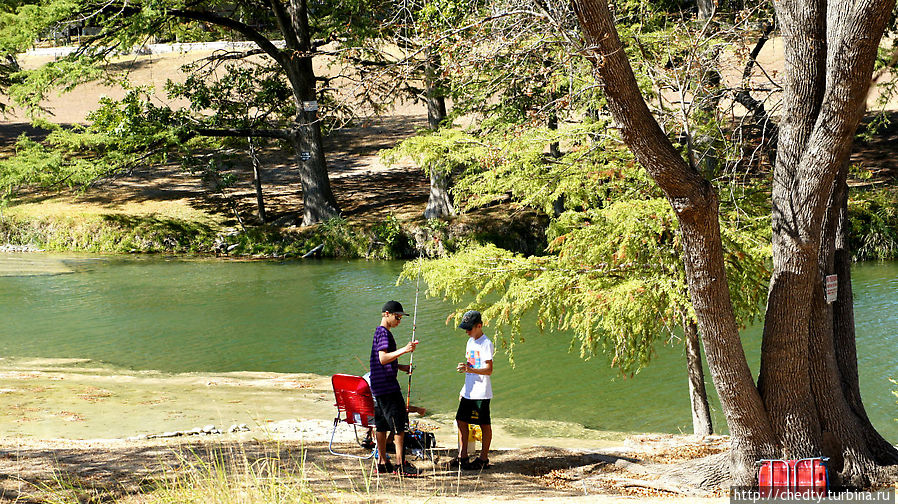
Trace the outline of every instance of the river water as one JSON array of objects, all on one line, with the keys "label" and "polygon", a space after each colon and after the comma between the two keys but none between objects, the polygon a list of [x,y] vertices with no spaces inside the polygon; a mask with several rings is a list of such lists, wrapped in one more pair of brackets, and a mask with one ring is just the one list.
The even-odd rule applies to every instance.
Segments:
[{"label": "river water", "polygon": [[[384,301],[396,298],[410,314],[414,310],[415,284],[395,285],[401,262],[338,261],[240,262],[153,257],[111,257],[80,255],[0,254],[0,355],[6,358],[85,358],[125,373],[152,370],[164,373],[206,373],[240,371],[329,374],[366,372],[373,328],[378,324]],[[654,363],[632,378],[620,377],[603,357],[584,362],[568,350],[571,335],[533,331],[515,349],[515,367],[500,354],[495,360],[493,415],[508,419],[525,434],[543,436],[564,435],[572,423],[600,431],[641,432],[692,432],[682,342],[659,345]],[[886,438],[898,444],[898,408],[889,377],[898,378],[898,262],[857,264],[853,270],[861,388],[870,417]],[[466,335],[445,322],[454,307],[422,295],[418,301],[416,370],[411,401],[443,415],[454,411],[461,380],[454,367],[462,357]],[[744,330],[743,339],[753,371],[758,369],[759,326]],[[393,332],[400,343],[410,338],[410,316]],[[711,397],[716,430],[726,429],[715,397]]]}]

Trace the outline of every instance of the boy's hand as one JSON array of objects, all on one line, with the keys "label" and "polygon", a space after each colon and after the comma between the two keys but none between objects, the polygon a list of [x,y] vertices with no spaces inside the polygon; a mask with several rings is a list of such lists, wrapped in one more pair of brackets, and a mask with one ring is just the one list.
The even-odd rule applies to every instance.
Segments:
[{"label": "boy's hand", "polygon": [[466,362],[462,362],[457,365],[457,372],[462,373],[468,372],[467,371],[468,363]]},{"label": "boy's hand", "polygon": [[404,348],[404,353],[407,353],[414,352],[418,343],[420,343],[416,340],[408,343]]}]

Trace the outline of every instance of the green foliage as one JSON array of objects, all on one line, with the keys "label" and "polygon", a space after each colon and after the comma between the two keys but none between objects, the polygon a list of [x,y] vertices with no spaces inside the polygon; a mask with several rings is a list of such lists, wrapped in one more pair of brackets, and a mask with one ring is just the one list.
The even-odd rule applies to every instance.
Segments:
[{"label": "green foliage", "polygon": [[249,66],[230,63],[220,67],[206,63],[195,62],[184,66],[181,70],[188,76],[182,84],[170,81],[165,85],[170,99],[185,99],[189,101],[194,120],[208,127],[224,127],[245,128],[258,127],[266,123],[269,119],[282,124],[289,122],[295,114],[295,106],[291,99],[292,93],[277,66],[269,64]]},{"label": "green foliage", "polygon": [[[668,201],[644,194],[637,198],[620,195],[586,208],[569,209],[550,223],[547,255],[524,257],[491,245],[477,246],[444,258],[417,260],[406,265],[402,278],[423,277],[429,286],[428,294],[481,310],[499,339],[511,349],[520,338],[521,320],[533,313],[541,330],[572,332],[581,356],[587,359],[603,352],[622,373],[633,374],[650,362],[655,342],[671,337],[684,322],[695,318],[688,295],[677,223]],[[743,325],[759,314],[760,302],[766,293],[769,250],[763,235],[765,219],[747,219],[735,210],[722,216],[727,271],[737,316]],[[621,186],[638,187],[643,181],[634,171],[630,176],[612,171],[591,181],[599,191],[604,182],[613,187],[622,177]]]},{"label": "green foliage", "polygon": [[873,178],[873,172],[865,167],[861,164],[851,164],[849,167],[849,177],[854,179],[861,180],[869,180]]},{"label": "green foliage", "polygon": [[65,128],[45,123],[36,123],[51,130],[44,143],[38,143],[23,135],[16,143],[16,156],[0,161],[0,194],[11,194],[21,185],[30,184],[45,187],[68,187],[85,186],[98,178],[128,169],[140,163],[165,160],[166,155],[185,146],[183,130],[177,126],[178,120],[172,110],[155,106],[150,102],[147,88],[130,89],[122,100],[115,101],[105,97],[100,99],[100,108],[87,116],[91,123],[87,126],[77,125]]},{"label": "green foliage", "polygon": [[33,46],[35,42],[54,28],[58,27],[63,20],[74,15],[80,4],[77,0],[51,0],[36,2],[14,2],[5,6],[0,12],[0,51],[14,54],[23,52]]},{"label": "green foliage", "polygon": [[[659,192],[641,170],[636,169],[631,154],[606,138],[602,138],[607,126],[606,122],[589,122],[561,130],[553,130],[543,127],[498,131],[483,138],[491,148],[477,166],[460,176],[456,189],[459,198],[466,198],[468,208],[490,204],[510,195],[513,201],[540,210],[549,216],[555,214],[561,201],[564,209],[586,210],[602,206],[610,197],[625,198],[656,197]],[[558,141],[564,153],[558,158],[546,153],[546,145]]]},{"label": "green foliage", "polygon": [[8,101],[8,88],[18,82],[18,73],[20,69],[18,62],[14,55],[8,54],[4,54],[0,51],[0,98],[0,115],[5,115],[11,104]]},{"label": "green foliage", "polygon": [[220,252],[217,245],[222,242],[227,246],[237,245],[228,252],[235,256],[278,257],[300,257],[319,245],[325,245],[319,256],[328,257],[382,259],[397,259],[409,257],[412,253],[407,233],[398,220],[391,218],[384,224],[372,227],[352,224],[341,218],[297,231],[283,230],[269,226],[249,227],[246,232],[238,232],[222,235],[216,226],[180,219],[153,215],[141,216],[114,214],[87,216],[24,218],[0,214],[0,242],[57,251],[78,251],[100,253],[146,253],[211,254]]},{"label": "green foliage", "polygon": [[898,259],[898,189],[885,187],[880,189],[862,190],[853,191],[849,200],[848,210],[850,225],[849,237],[850,247],[855,260],[875,260]]},{"label": "green foliage", "polygon": [[[446,128],[408,138],[392,149],[382,152],[386,163],[392,163],[402,156],[407,156],[424,169],[459,174],[454,189],[458,205],[467,210],[506,200],[509,196],[519,204],[539,209],[551,216],[559,198],[563,198],[566,208],[593,208],[613,194],[620,196],[657,195],[657,190],[642,170],[636,169],[630,151],[614,147],[614,142],[605,145],[603,136],[607,128],[606,121],[591,121],[560,130],[553,130],[546,127],[494,129],[490,132],[469,133],[457,128]],[[560,157],[549,156],[545,147],[554,142],[561,143],[567,152]]]},{"label": "green foliage", "polygon": [[394,215],[390,214],[385,220],[372,226],[371,231],[373,235],[375,244],[382,246],[386,254],[397,256],[409,248],[407,235],[404,232],[399,221]]},{"label": "green foliage", "polygon": [[394,148],[381,151],[381,157],[386,164],[394,164],[404,156],[408,156],[429,175],[431,172],[442,173],[450,173],[464,169],[477,163],[479,158],[483,156],[486,150],[485,146],[472,136],[458,129],[452,128],[444,128],[435,132],[423,131],[398,143]]},{"label": "green foliage", "polygon": [[317,225],[305,228],[299,231],[289,231],[267,226],[250,227],[246,232],[237,233],[227,239],[228,244],[237,245],[229,254],[268,257],[300,257],[319,245],[324,245],[319,256],[328,257],[378,259],[396,259],[408,257],[411,253],[407,234],[397,219],[391,217],[386,223],[367,228],[363,226],[350,223],[342,218],[338,217]]}]

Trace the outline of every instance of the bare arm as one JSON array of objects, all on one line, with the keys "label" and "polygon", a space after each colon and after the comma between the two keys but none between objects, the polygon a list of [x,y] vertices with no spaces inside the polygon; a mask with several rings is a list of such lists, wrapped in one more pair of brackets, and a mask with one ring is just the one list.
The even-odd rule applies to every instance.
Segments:
[{"label": "bare arm", "polygon": [[408,343],[407,345],[392,352],[387,352],[383,350],[379,350],[379,360],[382,365],[385,365],[394,361],[402,355],[416,351],[415,350],[418,342],[417,340]]}]

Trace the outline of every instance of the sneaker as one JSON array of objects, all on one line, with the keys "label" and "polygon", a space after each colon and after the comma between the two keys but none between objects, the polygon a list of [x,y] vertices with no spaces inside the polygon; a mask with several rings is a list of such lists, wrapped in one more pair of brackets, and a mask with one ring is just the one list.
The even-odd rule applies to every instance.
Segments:
[{"label": "sneaker", "polygon": [[361,446],[366,449],[373,449],[376,445],[374,441],[371,437],[367,437],[362,441]]},{"label": "sneaker", "polygon": [[462,465],[462,469],[469,470],[481,470],[486,469],[490,466],[489,459],[485,460],[478,457],[471,462],[464,465]]},{"label": "sneaker", "polygon": [[449,469],[456,469],[460,467],[465,467],[469,465],[469,458],[458,458],[457,456],[448,461],[447,465]]},{"label": "sneaker", "polygon": [[377,464],[377,474],[391,474],[397,471],[394,465],[388,461],[386,464]]},{"label": "sneaker", "polygon": [[404,461],[401,466],[397,467],[397,473],[402,476],[407,477],[418,477],[420,474],[419,470],[407,461]]}]

